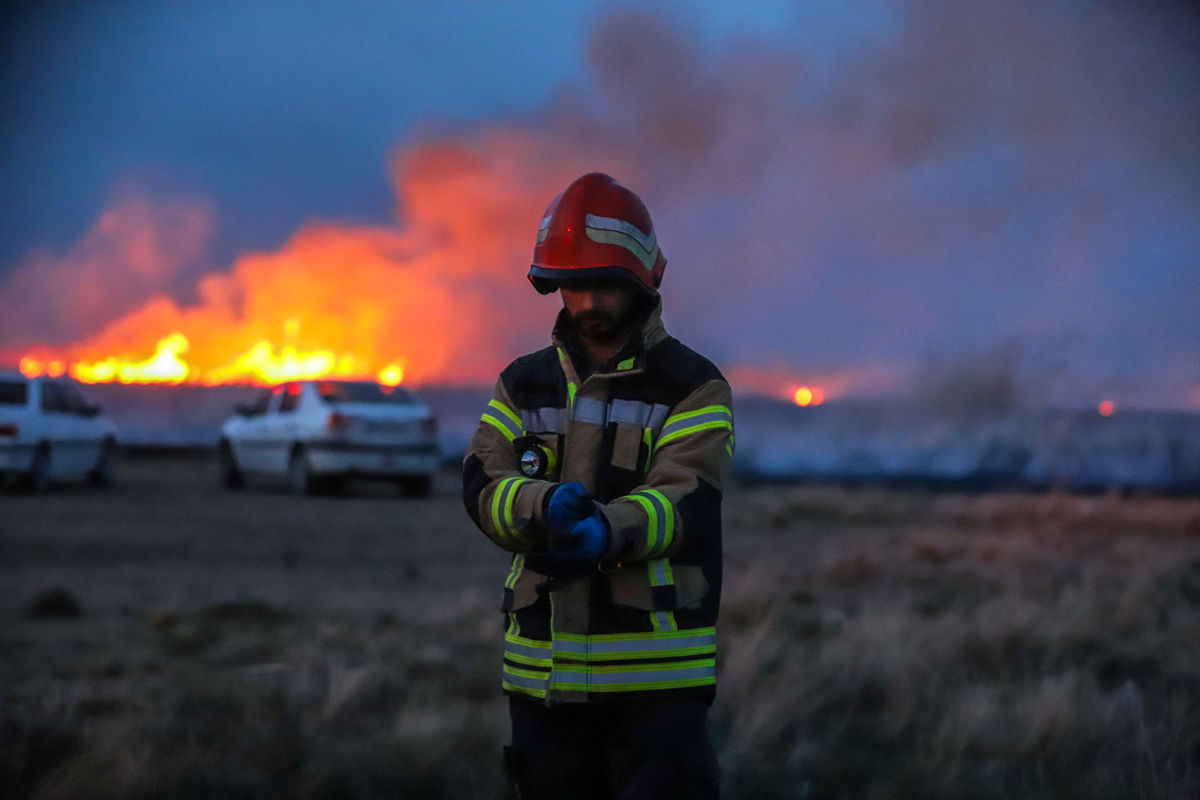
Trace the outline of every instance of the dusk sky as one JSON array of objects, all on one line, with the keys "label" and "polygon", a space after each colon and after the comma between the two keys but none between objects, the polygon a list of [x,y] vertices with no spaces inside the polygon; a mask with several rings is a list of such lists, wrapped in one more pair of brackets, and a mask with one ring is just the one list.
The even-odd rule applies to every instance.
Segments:
[{"label": "dusk sky", "polygon": [[[96,357],[98,342],[132,342],[135,326],[191,327],[194,350],[214,319],[243,331],[224,340],[230,348],[281,325],[254,296],[260,290],[280,302],[338,270],[331,253],[360,253],[365,264],[323,313],[386,339],[428,379],[481,380],[514,355],[545,343],[556,300],[533,296],[523,278],[541,210],[570,177],[592,169],[608,170],[647,200],[668,261],[663,290],[667,329],[757,389],[792,380],[827,384],[835,396],[895,394],[946,365],[1004,362],[1032,401],[1086,407],[1108,397],[1133,406],[1200,409],[1200,23],[1192,4],[1018,0],[1009,3],[915,2],[520,2],[268,2],[17,3],[4,6],[0,46],[0,361],[37,346]],[[452,343],[419,356],[408,339],[450,328]],[[412,318],[373,329],[362,319]],[[397,296],[381,308],[373,303],[390,285]]]}]

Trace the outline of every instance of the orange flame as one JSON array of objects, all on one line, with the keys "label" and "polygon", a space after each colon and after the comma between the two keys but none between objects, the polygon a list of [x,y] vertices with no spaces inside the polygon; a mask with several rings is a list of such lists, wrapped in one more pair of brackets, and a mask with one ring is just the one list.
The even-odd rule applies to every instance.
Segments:
[{"label": "orange flame", "polygon": [[188,349],[188,340],[182,333],[173,333],[158,341],[154,354],[142,361],[131,361],[110,357],[102,361],[93,363],[81,361],[70,366],[70,374],[77,380],[87,383],[118,381],[124,383],[181,383],[188,377],[189,367],[181,357]]},{"label": "orange flame", "polygon": [[[406,225],[369,227],[314,223],[301,229],[277,251],[241,255],[229,270],[201,276],[194,289],[195,302],[186,306],[163,294],[152,295],[65,348],[25,348],[21,368],[30,372],[66,371],[83,382],[118,381],[128,383],[270,384],[291,379],[323,377],[373,379],[392,387],[403,382],[490,382],[512,353],[542,341],[555,313],[523,281],[539,216],[548,199],[586,168],[612,168],[579,154],[556,159],[526,133],[496,130],[474,142],[429,145],[403,153],[395,160],[395,182]],[[66,309],[83,289],[69,283],[59,302]],[[141,275],[158,275],[146,262],[158,252],[151,249],[137,265]],[[134,269],[115,255],[103,268],[112,272]],[[105,235],[118,240],[130,226],[103,226]],[[92,281],[86,292],[103,292],[106,286]],[[102,252],[125,254],[129,249],[114,245]],[[163,269],[164,280],[179,272]]]}]

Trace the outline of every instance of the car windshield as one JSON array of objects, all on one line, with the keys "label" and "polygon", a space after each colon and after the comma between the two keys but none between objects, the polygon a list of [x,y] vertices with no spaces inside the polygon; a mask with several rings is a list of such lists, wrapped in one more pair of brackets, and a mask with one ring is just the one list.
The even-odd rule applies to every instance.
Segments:
[{"label": "car windshield", "polygon": [[322,381],[317,384],[318,392],[323,401],[330,404],[339,403],[374,403],[408,405],[413,404],[415,398],[406,390],[397,386],[386,386],[374,382]]},{"label": "car windshield", "polygon": [[22,406],[26,405],[28,398],[28,384],[23,381],[0,381],[0,404],[5,405],[15,405]]}]

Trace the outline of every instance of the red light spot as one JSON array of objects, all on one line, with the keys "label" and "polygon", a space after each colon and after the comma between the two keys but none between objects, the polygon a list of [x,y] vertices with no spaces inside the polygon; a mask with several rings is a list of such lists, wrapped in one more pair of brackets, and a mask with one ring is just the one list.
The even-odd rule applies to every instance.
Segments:
[{"label": "red light spot", "polygon": [[1098,409],[1101,416],[1108,417],[1112,416],[1115,411],[1115,405],[1112,401],[1107,400],[1100,402]]}]

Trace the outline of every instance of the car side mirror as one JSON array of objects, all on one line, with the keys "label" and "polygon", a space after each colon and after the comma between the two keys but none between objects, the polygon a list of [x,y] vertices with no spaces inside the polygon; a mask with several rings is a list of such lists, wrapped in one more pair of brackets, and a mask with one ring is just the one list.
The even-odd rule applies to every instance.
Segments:
[{"label": "car side mirror", "polygon": [[93,418],[97,416],[101,413],[100,406],[88,404],[83,406],[80,410],[81,414],[86,417]]},{"label": "car side mirror", "polygon": [[248,404],[238,404],[235,408],[235,413],[243,417],[251,417],[255,415],[256,411],[255,406]]}]

